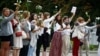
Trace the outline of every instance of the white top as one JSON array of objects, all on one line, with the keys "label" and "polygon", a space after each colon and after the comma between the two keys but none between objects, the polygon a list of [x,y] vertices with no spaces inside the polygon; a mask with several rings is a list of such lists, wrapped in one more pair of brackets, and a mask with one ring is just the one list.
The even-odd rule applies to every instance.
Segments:
[{"label": "white top", "polygon": [[[38,31],[34,32],[31,32],[31,38],[30,45],[33,47],[35,47],[37,42],[38,36]],[[35,29],[33,30],[37,30],[39,27],[35,25]]]},{"label": "white top", "polygon": [[74,37],[78,36],[79,33],[76,32],[81,31],[84,33],[87,33],[87,30],[89,30],[97,27],[95,26],[90,27],[86,26],[86,22],[83,23],[80,23],[79,26],[75,26],[74,29],[74,33],[73,31],[72,37]]},{"label": "white top", "polygon": [[[61,27],[57,22],[54,27],[54,32],[59,30],[60,28],[61,30]],[[63,22],[63,28],[67,27],[66,26]]]},{"label": "white top", "polygon": [[[14,47],[17,48],[22,48],[23,46],[23,40],[22,42],[23,36],[17,37],[16,37],[15,33],[14,35]],[[19,23],[16,28],[16,30],[15,28],[16,32],[21,31],[21,24]]]},{"label": "white top", "polygon": [[86,22],[82,23],[79,23],[79,26],[78,26],[81,31],[85,32],[85,30]]},{"label": "white top", "polygon": [[44,30],[44,28],[42,28],[38,31],[38,35],[41,36],[43,34]]},{"label": "white top", "polygon": [[52,27],[51,26],[50,22],[54,20],[55,18],[55,16],[52,16],[52,17],[44,20],[43,23],[44,27],[47,27],[48,29],[47,31],[50,35],[51,31],[50,33],[51,30],[48,28]]},{"label": "white top", "polygon": [[67,25],[67,29],[66,29],[62,31],[62,35],[65,35],[70,36],[70,35],[72,31],[70,25]]},{"label": "white top", "polygon": [[32,20],[31,24],[35,26],[35,29],[33,30],[36,30],[40,28],[41,28],[38,32],[37,30],[37,34],[40,36],[43,34],[44,28],[42,28],[36,25],[36,20]]},{"label": "white top", "polygon": [[85,32],[85,27],[83,26],[86,26],[86,22],[82,23],[78,23],[79,25],[78,26],[74,26],[74,31],[72,35],[73,38],[78,36],[79,33],[77,32],[83,31],[81,32]]}]

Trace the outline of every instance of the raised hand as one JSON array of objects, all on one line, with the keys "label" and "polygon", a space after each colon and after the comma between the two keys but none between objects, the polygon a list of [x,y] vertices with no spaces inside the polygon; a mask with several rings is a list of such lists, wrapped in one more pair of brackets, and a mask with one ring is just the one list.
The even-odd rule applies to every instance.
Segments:
[{"label": "raised hand", "polygon": [[85,12],[86,16],[88,16],[89,18],[89,16],[88,12]]}]

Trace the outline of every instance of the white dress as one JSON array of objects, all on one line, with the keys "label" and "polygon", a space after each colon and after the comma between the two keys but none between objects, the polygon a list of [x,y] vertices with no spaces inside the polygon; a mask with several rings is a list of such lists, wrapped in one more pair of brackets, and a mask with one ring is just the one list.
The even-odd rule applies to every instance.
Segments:
[{"label": "white dress", "polygon": [[[23,48],[23,44],[22,39],[23,39],[21,35],[21,37],[16,37],[14,33],[14,48]],[[16,28],[17,31],[21,31],[21,28],[19,23],[18,26]]]},{"label": "white dress", "polygon": [[62,56],[68,56],[68,55],[70,48],[70,35],[72,31],[70,28],[68,29],[66,29],[62,31]]}]

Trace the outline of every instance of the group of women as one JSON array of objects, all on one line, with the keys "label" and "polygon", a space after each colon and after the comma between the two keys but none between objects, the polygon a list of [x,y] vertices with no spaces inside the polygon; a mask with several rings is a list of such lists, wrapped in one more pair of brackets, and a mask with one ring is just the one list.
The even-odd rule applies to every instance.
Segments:
[{"label": "group of women", "polygon": [[[2,12],[2,17],[0,19],[0,35],[1,43],[0,56],[8,56],[9,54],[9,50],[12,49],[13,51],[13,56],[40,56],[41,46],[43,46],[43,50],[41,51],[43,51],[42,55],[45,56],[46,56],[46,52],[48,47],[50,46],[50,51],[49,56],[68,56],[68,55],[70,48],[71,44],[70,37],[72,32],[72,39],[73,43],[72,54],[74,56],[79,56],[78,53],[80,46],[85,43],[85,46],[86,44],[88,49],[88,35],[89,35],[88,31],[92,29],[100,26],[100,25],[96,25],[91,27],[85,25],[90,22],[90,20],[89,18],[86,22],[83,17],[79,16],[75,22],[73,29],[70,25],[70,23],[75,15],[75,13],[70,17],[66,16],[62,17],[61,14],[61,10],[60,10],[55,14],[52,16],[50,16],[50,13],[46,12],[37,14],[35,13],[31,13],[28,11],[23,11],[23,12],[22,16],[18,11],[17,9],[15,12],[10,10],[11,9],[5,8],[4,8]],[[53,31],[53,35],[51,39],[51,34]],[[52,31],[51,32],[51,27],[54,30]]]}]

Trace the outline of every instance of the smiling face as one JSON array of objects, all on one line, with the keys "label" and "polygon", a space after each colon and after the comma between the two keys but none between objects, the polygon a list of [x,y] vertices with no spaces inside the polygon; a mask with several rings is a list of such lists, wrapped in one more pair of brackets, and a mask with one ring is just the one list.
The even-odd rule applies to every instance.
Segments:
[{"label": "smiling face", "polygon": [[10,14],[10,10],[8,8],[4,8],[2,12],[3,14],[3,16],[8,17]]}]

